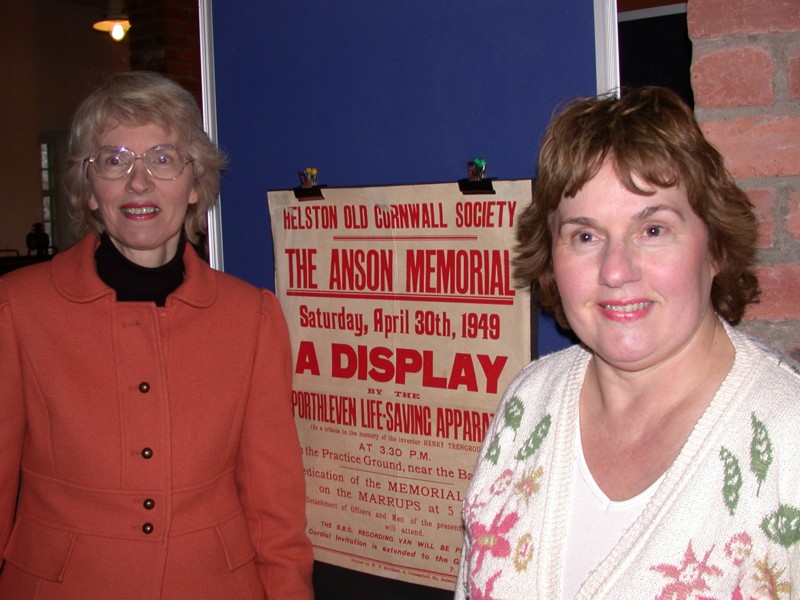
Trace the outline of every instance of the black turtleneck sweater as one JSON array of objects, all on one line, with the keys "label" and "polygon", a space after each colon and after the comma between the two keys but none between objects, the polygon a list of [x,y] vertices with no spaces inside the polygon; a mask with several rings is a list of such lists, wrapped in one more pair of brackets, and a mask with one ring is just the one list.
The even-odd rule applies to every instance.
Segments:
[{"label": "black turtleneck sweater", "polygon": [[101,242],[95,253],[96,268],[99,276],[104,283],[116,291],[117,301],[153,301],[158,306],[164,306],[167,296],[180,286],[184,278],[183,252],[185,241],[182,234],[176,254],[169,262],[162,266],[154,268],[142,267],[123,256],[111,240],[107,233],[102,233]]}]

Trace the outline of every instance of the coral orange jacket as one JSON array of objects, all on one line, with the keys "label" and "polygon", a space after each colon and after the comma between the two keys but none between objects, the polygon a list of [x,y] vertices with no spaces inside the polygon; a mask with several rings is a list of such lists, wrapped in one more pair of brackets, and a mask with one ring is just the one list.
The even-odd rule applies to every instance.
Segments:
[{"label": "coral orange jacket", "polygon": [[291,408],[291,354],[287,326],[275,295],[208,267],[188,245],[184,253],[185,280],[161,308],[150,302],[116,302],[115,293],[98,278],[93,263],[98,240],[93,234],[50,261],[10,273],[0,280],[0,545],[4,561],[0,577],[0,598],[51,600],[167,600],[310,599],[313,556],[305,531],[305,492],[300,451]]}]

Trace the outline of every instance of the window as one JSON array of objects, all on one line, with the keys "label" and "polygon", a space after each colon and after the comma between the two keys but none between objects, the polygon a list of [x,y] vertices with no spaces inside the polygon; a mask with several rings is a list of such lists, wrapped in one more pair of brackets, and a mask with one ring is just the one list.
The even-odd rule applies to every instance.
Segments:
[{"label": "window", "polygon": [[40,141],[40,150],[41,178],[43,224],[45,233],[48,235],[52,246],[55,240],[54,215],[54,208],[56,205],[59,186],[58,183],[58,174],[56,170],[57,162],[55,158],[55,151],[53,143],[45,141]]},{"label": "window", "polygon": [[76,239],[69,216],[70,212],[69,201],[62,184],[62,176],[68,165],[68,133],[61,131],[48,131],[39,133],[41,194],[42,202],[42,223],[50,241],[49,255],[59,250],[63,250],[75,243]]}]

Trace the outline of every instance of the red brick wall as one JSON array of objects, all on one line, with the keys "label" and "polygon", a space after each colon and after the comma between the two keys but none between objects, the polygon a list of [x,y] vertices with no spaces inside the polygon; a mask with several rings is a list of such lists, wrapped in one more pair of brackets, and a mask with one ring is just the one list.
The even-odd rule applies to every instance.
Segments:
[{"label": "red brick wall", "polygon": [[169,76],[193,93],[199,104],[201,103],[201,78],[199,32],[199,17],[197,0],[128,0],[127,6],[132,28],[129,32],[131,69],[155,71]]},{"label": "red brick wall", "polygon": [[758,273],[762,289],[761,302],[749,308],[742,326],[752,334],[800,359],[800,0],[689,0],[687,10],[689,35],[694,45],[691,78],[697,116],[708,138],[724,155],[728,169],[753,202],[761,223],[758,253]]}]

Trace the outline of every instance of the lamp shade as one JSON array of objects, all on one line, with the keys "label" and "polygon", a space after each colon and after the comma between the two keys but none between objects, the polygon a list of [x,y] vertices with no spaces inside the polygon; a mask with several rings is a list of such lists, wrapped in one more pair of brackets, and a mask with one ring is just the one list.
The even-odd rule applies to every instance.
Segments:
[{"label": "lamp shade", "polygon": [[128,18],[123,9],[121,0],[109,0],[108,10],[103,20],[98,21],[93,24],[93,29],[103,32],[108,32],[115,41],[121,41],[125,36],[130,27],[130,23]]}]

